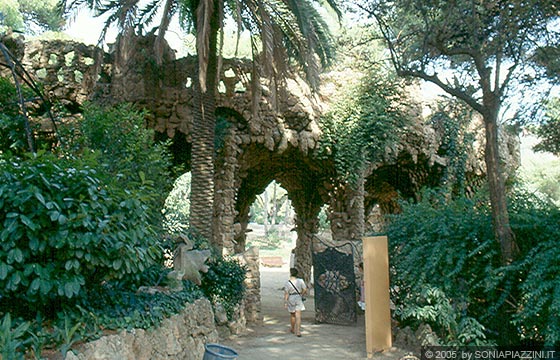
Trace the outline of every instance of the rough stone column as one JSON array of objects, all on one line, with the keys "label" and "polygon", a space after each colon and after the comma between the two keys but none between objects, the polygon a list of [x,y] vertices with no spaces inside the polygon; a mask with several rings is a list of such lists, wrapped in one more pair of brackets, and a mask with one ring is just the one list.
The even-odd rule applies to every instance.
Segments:
[{"label": "rough stone column", "polygon": [[239,256],[241,263],[247,266],[247,275],[244,283],[246,288],[244,303],[245,303],[245,315],[247,322],[262,322],[262,311],[260,290],[261,288],[259,262],[259,249],[256,247],[252,247]]},{"label": "rough stone column", "polygon": [[232,254],[236,252],[234,246],[235,231],[234,227],[235,215],[235,178],[238,167],[237,154],[239,150],[235,140],[235,127],[231,126],[228,131],[228,135],[225,137],[223,149],[219,154],[216,162],[215,179],[214,212],[214,228],[213,232],[215,237],[220,237],[219,243],[223,243],[223,249],[224,253]]},{"label": "rough stone column", "polygon": [[353,240],[360,240],[363,235],[365,222],[364,217],[364,179],[362,177],[354,188],[348,184],[342,184],[334,187],[329,206],[329,217],[333,241],[338,242],[343,242]]},{"label": "rough stone column", "polygon": [[317,217],[309,217],[301,216],[298,214],[295,219],[297,236],[295,255],[295,267],[298,269],[299,275],[305,282],[308,286],[311,282],[312,254],[312,244],[313,238],[317,232],[318,225],[318,221]]}]

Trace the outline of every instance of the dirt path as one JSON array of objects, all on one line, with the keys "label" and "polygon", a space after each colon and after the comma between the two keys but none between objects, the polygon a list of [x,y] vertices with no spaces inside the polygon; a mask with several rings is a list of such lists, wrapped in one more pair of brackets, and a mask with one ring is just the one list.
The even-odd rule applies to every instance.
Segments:
[{"label": "dirt path", "polygon": [[[263,324],[256,326],[250,326],[246,334],[226,340],[222,340],[222,344],[236,350],[239,355],[239,360],[271,360],[280,359],[333,360],[342,359],[346,360],[361,359],[367,359],[364,320],[363,316],[359,316],[356,326],[345,326],[325,324],[316,324],[314,316],[314,300],[311,295],[305,303],[306,309],[302,314],[302,337],[297,337],[289,332],[289,315],[283,305],[283,292],[282,288],[289,274],[287,266],[280,268],[273,268],[261,267],[261,293]],[[392,349],[385,352],[373,355],[376,360],[400,360],[406,353],[398,349]]]}]

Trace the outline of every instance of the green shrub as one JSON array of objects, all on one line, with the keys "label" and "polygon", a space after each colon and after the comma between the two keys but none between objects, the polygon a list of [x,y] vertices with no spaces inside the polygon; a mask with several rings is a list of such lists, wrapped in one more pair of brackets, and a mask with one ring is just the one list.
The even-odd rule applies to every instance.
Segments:
[{"label": "green shrub", "polygon": [[[478,320],[479,302],[483,300],[486,292],[486,277],[491,274],[490,270],[499,264],[498,246],[492,239],[490,215],[484,206],[478,206],[473,200],[461,199],[447,203],[444,197],[435,192],[427,193],[418,204],[402,204],[403,213],[391,217],[388,232],[391,247],[392,281],[393,289],[399,289],[393,292],[397,317],[405,324],[417,325],[424,321],[428,322],[443,341],[450,343],[462,338],[472,338],[456,332],[462,317],[471,317]],[[427,298],[426,289],[436,289],[437,293],[431,295],[443,294],[442,304],[451,303],[452,307],[430,320],[413,309],[422,309]],[[452,318],[455,330],[450,330],[449,321],[443,320]],[[483,342],[485,337],[477,337],[471,342]]]},{"label": "green shrub", "polygon": [[151,213],[149,219],[152,225],[160,227],[162,219],[161,211],[168,193],[172,188],[173,180],[171,162],[171,156],[166,143],[154,143],[154,130],[146,128],[145,122],[146,112],[136,109],[133,105],[124,103],[111,107],[104,107],[88,104],[84,108],[83,119],[77,128],[63,129],[67,133],[64,151],[74,156],[81,156],[95,153],[98,158],[99,172],[108,175],[103,179],[103,183],[114,183],[122,188],[142,190],[143,200],[149,207]]},{"label": "green shrub", "polygon": [[161,258],[161,248],[154,230],[150,225],[149,212],[144,202],[147,193],[103,184],[94,163],[73,159],[59,159],[46,153],[23,161],[12,159],[0,160],[0,220],[2,227],[0,231],[0,283],[1,305],[7,305],[11,310],[18,309],[27,314],[26,307],[37,309],[58,308],[57,304],[84,295],[84,288],[95,289],[104,281],[138,273]]},{"label": "green shrub", "polygon": [[[511,196],[510,219],[520,251],[512,265],[501,266],[499,247],[493,236],[488,202],[482,197],[471,199],[462,198],[450,200],[435,191],[424,195],[423,200],[416,204],[402,204],[402,213],[389,217],[388,234],[390,246],[392,294],[396,309],[395,314],[403,325],[417,325],[421,322],[428,322],[443,341],[449,344],[464,343],[474,344],[486,341],[494,341],[500,344],[517,344],[527,341],[544,344],[558,344],[560,337],[559,303],[560,285],[557,280],[560,273],[558,264],[557,235],[560,231],[560,211],[553,205],[539,200],[532,196],[518,192]],[[432,306],[428,302],[439,303],[439,316],[430,317]]]},{"label": "green shrub", "polygon": [[527,255],[527,259],[532,259],[528,264],[528,275],[521,287],[523,294],[519,311],[514,317],[514,322],[520,329],[522,339],[537,341],[550,346],[560,344],[560,283],[559,279],[560,269],[560,248],[553,242],[548,242],[537,247]]},{"label": "green shrub", "polygon": [[207,298],[215,304],[220,304],[224,307],[229,319],[232,316],[236,306],[241,303],[245,292],[244,282],[247,270],[235,259],[218,256],[208,262],[209,266],[208,272],[203,274],[202,279],[201,288]]},{"label": "green shrub", "polygon": [[[20,110],[19,98],[15,87],[11,81],[5,78],[0,76],[0,152],[11,152],[9,153],[20,155],[29,150],[29,146],[27,140],[25,127],[27,122]],[[28,99],[34,97],[33,93],[26,87],[22,88],[24,97]],[[38,124],[33,125],[27,123],[30,127],[30,131],[37,130]],[[34,108],[28,108],[29,111]]]},{"label": "green shrub", "polygon": [[[85,149],[98,151],[108,173],[118,176],[118,181],[124,184],[128,184],[132,181],[136,184],[139,180],[139,174],[144,174],[145,178],[154,181],[158,181],[158,186],[163,185],[164,190],[171,190],[172,180],[169,170],[171,159],[165,143],[154,143],[154,130],[146,128],[145,119],[148,114],[144,111],[138,110],[130,104],[122,104],[108,108],[91,105],[85,107],[83,120],[80,124],[80,128],[83,138]],[[160,209],[167,193],[162,190]]]},{"label": "green shrub", "polygon": [[400,308],[397,314],[401,320],[410,320],[423,323],[430,324],[432,329],[438,337],[444,344],[453,346],[470,345],[478,346],[491,344],[486,340],[485,327],[472,317],[465,316],[459,307],[453,305],[451,300],[439,288],[427,287],[420,292],[414,302],[405,307]]},{"label": "green shrub", "polygon": [[200,288],[188,281],[183,281],[183,290],[171,292],[163,291],[149,292],[139,291],[140,286],[162,289],[166,284],[167,276],[170,270],[160,265],[155,265],[145,270],[137,279],[112,280],[104,283],[98,291],[90,293],[86,301],[79,305],[82,312],[80,317],[102,329],[116,329],[149,328],[160,324],[163,319],[179,312],[184,308],[186,304],[204,296]]},{"label": "green shrub", "polygon": [[543,343],[550,346],[555,345],[560,345],[560,285],[560,249],[558,245],[558,234],[560,234],[560,209],[552,203],[541,200],[534,196],[518,192],[513,203],[513,212],[512,223],[522,255],[519,261],[519,266],[526,275],[519,284],[519,305],[512,322],[518,327],[521,340],[532,342]]},{"label": "green shrub", "polygon": [[[99,335],[104,329],[145,328],[158,324],[162,319],[178,312],[189,302],[204,295],[200,289],[185,281],[183,291],[167,294],[162,293],[150,294],[137,291],[140,286],[164,285],[168,270],[162,266],[164,260],[162,236],[157,232],[161,229],[161,208],[170,184],[170,156],[165,144],[153,144],[153,131],[144,128],[144,113],[126,104],[107,109],[88,105],[78,128],[68,127],[56,155],[41,153],[23,159],[13,156],[24,152],[0,151],[0,296],[0,315],[17,316],[18,323],[11,326],[9,342],[18,346],[17,359],[25,349],[27,356],[39,357],[42,349],[58,349],[64,354],[74,342]],[[30,326],[26,333],[12,336],[24,317]],[[0,143],[13,144],[15,140],[6,138],[9,133],[1,132]],[[4,124],[9,127],[15,126],[10,117]]]}]

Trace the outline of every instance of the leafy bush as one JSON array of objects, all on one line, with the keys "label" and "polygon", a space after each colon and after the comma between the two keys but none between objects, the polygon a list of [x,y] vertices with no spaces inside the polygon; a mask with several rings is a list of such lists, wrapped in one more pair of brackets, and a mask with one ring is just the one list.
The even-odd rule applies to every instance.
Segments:
[{"label": "leafy bush", "polygon": [[[515,262],[507,266],[501,265],[498,245],[493,236],[488,203],[483,198],[446,200],[445,196],[431,191],[417,204],[402,204],[402,213],[389,217],[388,233],[390,243],[392,294],[396,309],[395,314],[403,324],[417,325],[421,322],[428,322],[437,333],[440,338],[450,344],[474,344],[486,341],[495,341],[499,344],[518,343],[525,341],[550,344],[556,344],[560,341],[557,297],[560,292],[557,242],[557,235],[560,230],[560,217],[558,208],[525,194],[518,193],[511,198],[510,215],[512,228],[516,234],[520,252]],[[439,314],[435,317],[430,311],[437,302]]]},{"label": "leafy bush", "polygon": [[207,298],[211,300],[214,304],[220,304],[224,307],[229,319],[232,316],[236,306],[241,303],[245,292],[244,282],[247,270],[235,259],[218,256],[209,262],[209,269],[207,273],[203,273],[202,279],[201,288]]},{"label": "leafy bush", "polygon": [[[15,87],[11,81],[5,78],[0,76],[0,135],[0,152],[8,152],[13,154],[20,155],[30,150],[27,142],[26,131],[26,118],[21,114],[18,96]],[[27,87],[23,87],[22,90],[24,98],[33,98],[32,92]],[[27,123],[30,131],[35,130],[38,126]]]},{"label": "leafy bush", "polygon": [[463,315],[460,309],[453,305],[450,299],[439,288],[427,287],[421,291],[415,302],[408,306],[399,309],[398,315],[403,320],[411,319],[420,322],[430,324],[438,337],[447,345],[459,346],[460,345],[473,345],[477,346],[489,344],[484,333],[485,329],[476,319]]},{"label": "leafy bush", "polygon": [[[394,301],[397,307],[396,314],[406,324],[417,324],[428,319],[410,309],[422,308],[426,297],[426,289],[436,289],[438,294],[444,294],[445,302],[449,301],[452,307],[442,314],[443,318],[434,318],[428,322],[442,340],[451,342],[464,335],[449,331],[449,321],[442,321],[446,318],[453,318],[457,325],[460,317],[472,317],[477,319],[477,305],[485,293],[486,278],[492,269],[499,264],[498,246],[492,241],[491,221],[489,213],[484,206],[478,206],[473,200],[461,199],[448,203],[439,194],[427,192],[419,204],[402,204],[403,213],[391,217],[388,234],[391,244],[391,255],[393,289],[399,289],[394,292]],[[485,338],[472,339],[478,342]]]},{"label": "leafy bush", "polygon": [[[125,104],[108,109],[87,105],[83,120],[76,130],[75,123],[64,129],[63,144],[54,154],[47,153],[18,157],[23,151],[0,151],[0,244],[0,316],[16,316],[9,324],[6,317],[0,335],[5,349],[17,348],[11,358],[20,358],[24,350],[28,356],[40,357],[42,349],[55,347],[64,354],[74,342],[95,336],[107,329],[149,327],[158,324],[162,319],[178,312],[188,303],[204,295],[202,291],[189,282],[183,282],[184,291],[150,294],[137,291],[140,286],[164,286],[168,269],[163,267],[164,242],[161,236],[161,209],[171,181],[170,156],[165,144],[154,144],[152,131],[144,128],[144,113]],[[4,112],[0,126],[12,132],[0,132],[0,144],[14,147],[16,137],[7,138],[12,135],[22,135],[12,116]],[[23,325],[26,333],[19,332]]]},{"label": "leafy bush", "polygon": [[519,280],[520,294],[519,306],[513,318],[513,322],[519,329],[521,340],[542,343],[549,345],[560,345],[560,283],[559,279],[560,273],[560,249],[558,245],[558,235],[560,231],[560,209],[551,203],[525,193],[517,193],[515,199],[512,203],[512,222],[522,254],[520,258],[518,267],[527,275]]},{"label": "leafy bush", "polygon": [[121,104],[117,106],[108,108],[91,105],[85,107],[83,120],[80,124],[80,129],[83,135],[85,149],[99,151],[109,174],[119,174],[119,181],[126,183],[132,180],[137,182],[139,174],[143,173],[147,179],[158,180],[170,189],[171,181],[166,179],[169,178],[170,155],[166,148],[165,144],[154,143],[154,130],[146,128],[145,122],[146,112],[135,109],[131,104]]},{"label": "leafy bush", "polygon": [[[172,177],[171,156],[166,143],[154,143],[154,129],[147,129],[145,125],[146,112],[135,109],[131,104],[122,104],[112,107],[103,107],[87,104],[84,110],[83,119],[79,124],[77,131],[72,127],[66,129],[65,144],[65,152],[74,155],[86,155],[95,153],[99,163],[98,173],[107,175],[103,178],[103,183],[113,183],[118,186],[128,189],[138,189],[142,199],[148,206],[151,213],[148,219],[152,225],[160,227],[162,219],[161,211],[166,197],[172,186]],[[77,132],[78,136],[70,137]]]},{"label": "leafy bush", "polygon": [[[556,240],[540,244],[527,254],[526,259],[528,270],[528,275],[521,285],[522,295],[519,310],[514,316],[513,321],[520,329],[522,340],[538,341],[550,346],[560,344],[560,283],[559,279],[560,269],[560,250]],[[557,235],[558,229],[555,229]]]},{"label": "leafy bush", "polygon": [[121,105],[107,109],[93,106],[87,106],[79,131],[69,127],[66,132],[76,137],[65,137],[58,157],[43,153],[23,159],[5,153],[0,164],[0,221],[3,225],[0,235],[0,308],[27,313],[26,306],[53,314],[65,300],[84,296],[84,288],[95,289],[104,281],[133,276],[152,264],[163,260],[161,241],[155,230],[161,225],[161,208],[169,181],[170,156],[164,144],[153,144],[153,131],[144,128],[144,113],[133,109],[130,105]]},{"label": "leafy bush", "polygon": [[150,292],[138,291],[140,285],[162,289],[165,284],[170,269],[157,265],[146,269],[135,281],[121,280],[108,281],[95,293],[90,292],[86,302],[80,304],[81,317],[101,329],[124,329],[141,328],[145,329],[160,324],[163,319],[179,312],[184,308],[186,304],[204,296],[203,292],[191,282],[183,280],[183,290],[171,292],[165,291]]},{"label": "leafy bush", "polygon": [[380,75],[371,71],[358,85],[348,91],[344,99],[335,103],[330,112],[320,118],[322,133],[317,158],[333,160],[337,174],[337,180],[355,183],[368,161],[385,157],[386,147],[398,143],[406,131],[407,121],[403,114],[405,106],[405,97],[401,91],[402,87],[395,78]]},{"label": "leafy bush", "polygon": [[44,154],[19,162],[15,159],[7,159],[0,162],[0,206],[3,210],[0,214],[0,221],[3,225],[0,235],[1,246],[0,257],[0,285],[2,304],[28,312],[27,307],[50,306],[56,307],[59,302],[83,295],[84,288],[95,289],[104,281],[138,273],[161,258],[161,251],[154,229],[150,225],[149,212],[144,202],[146,193],[103,184],[99,178],[99,172],[86,161],[71,159],[58,159],[51,155]]}]

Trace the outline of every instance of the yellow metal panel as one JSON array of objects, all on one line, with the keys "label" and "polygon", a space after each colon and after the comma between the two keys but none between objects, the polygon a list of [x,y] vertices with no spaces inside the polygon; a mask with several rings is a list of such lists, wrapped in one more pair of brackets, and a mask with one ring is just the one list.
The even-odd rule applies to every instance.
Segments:
[{"label": "yellow metal panel", "polygon": [[388,241],[386,236],[363,237],[363,254],[365,291],[365,301],[366,305],[365,314],[366,344],[366,349],[368,358],[372,358],[374,353],[389,349],[392,345],[391,322],[389,288],[389,270]]}]

